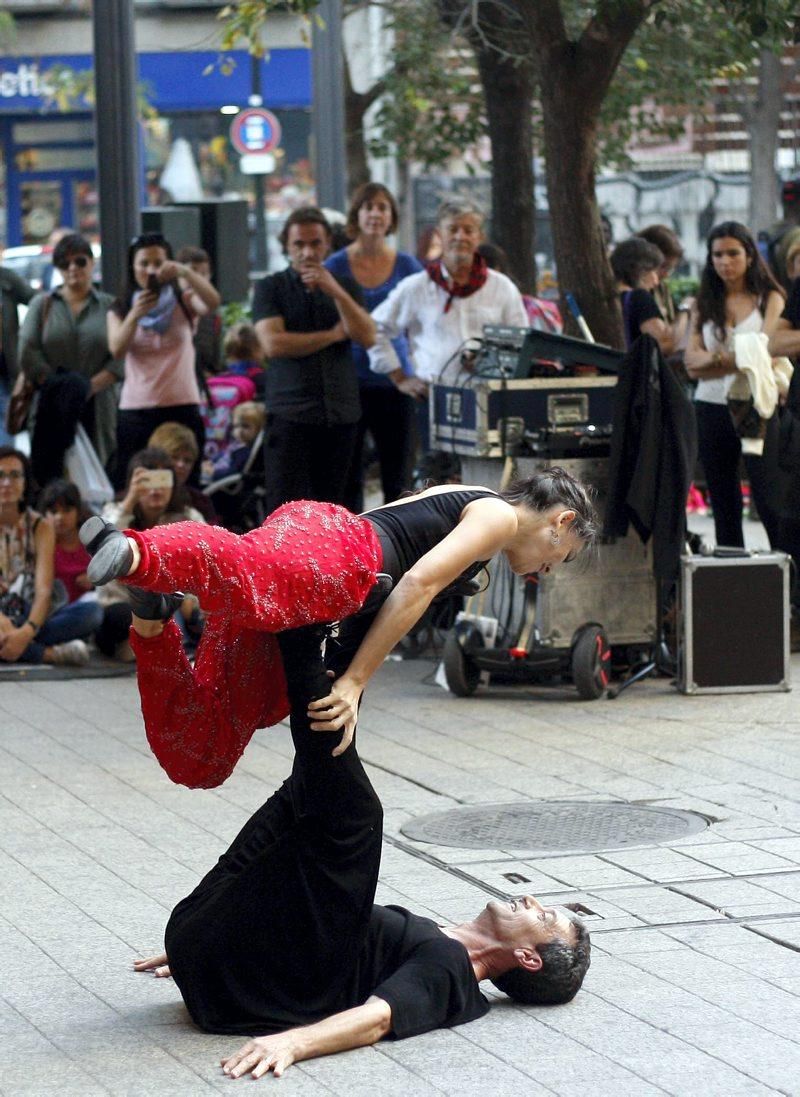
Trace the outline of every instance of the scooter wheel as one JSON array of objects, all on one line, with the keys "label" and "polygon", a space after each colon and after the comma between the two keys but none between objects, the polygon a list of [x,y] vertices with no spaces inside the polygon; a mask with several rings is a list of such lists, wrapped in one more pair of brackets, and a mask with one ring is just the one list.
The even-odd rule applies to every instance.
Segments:
[{"label": "scooter wheel", "polygon": [[602,628],[596,625],[587,625],[580,631],[573,645],[571,665],[573,681],[579,696],[586,700],[594,700],[603,696],[607,691],[611,674],[611,650],[606,636]]},{"label": "scooter wheel", "polygon": [[443,649],[443,661],[445,677],[449,689],[455,696],[464,697],[472,695],[477,688],[480,680],[480,669],[476,662],[467,655],[462,647],[455,630],[451,629],[447,635]]}]

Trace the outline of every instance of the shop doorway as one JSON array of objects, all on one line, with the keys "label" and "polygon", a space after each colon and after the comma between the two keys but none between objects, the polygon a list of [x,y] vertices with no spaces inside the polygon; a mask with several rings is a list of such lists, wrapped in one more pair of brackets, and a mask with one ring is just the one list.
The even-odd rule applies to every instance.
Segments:
[{"label": "shop doorway", "polygon": [[67,226],[88,237],[96,237],[98,225],[97,197],[93,171],[61,171],[44,172],[20,172],[9,188],[9,245],[45,245],[52,231],[59,226]]}]

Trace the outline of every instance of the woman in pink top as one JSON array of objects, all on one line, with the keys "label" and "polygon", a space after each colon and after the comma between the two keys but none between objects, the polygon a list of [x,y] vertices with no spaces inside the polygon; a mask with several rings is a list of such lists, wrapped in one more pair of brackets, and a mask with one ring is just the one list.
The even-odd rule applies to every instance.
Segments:
[{"label": "woman in pink top", "polygon": [[190,428],[197,437],[199,452],[203,453],[204,429],[199,407],[200,394],[196,376],[193,334],[197,317],[218,307],[221,299],[211,283],[189,266],[173,261],[171,245],[161,234],[149,233],[135,237],[129,248],[126,284],[123,293],[113,304],[107,316],[108,340],[113,356],[124,359],[125,374],[117,420],[117,445],[115,485],[119,490],[124,484],[128,463],[132,455],[145,447],[152,432],[165,421],[179,422]]}]

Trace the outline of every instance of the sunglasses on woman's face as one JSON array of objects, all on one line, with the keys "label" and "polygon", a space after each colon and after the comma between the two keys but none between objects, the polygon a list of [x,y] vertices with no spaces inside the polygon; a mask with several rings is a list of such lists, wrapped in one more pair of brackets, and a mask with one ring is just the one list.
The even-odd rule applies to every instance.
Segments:
[{"label": "sunglasses on woman's face", "polygon": [[74,266],[80,269],[85,269],[88,265],[89,261],[88,257],[81,255],[71,257],[58,264],[58,269],[64,271],[68,270],[70,266]]}]

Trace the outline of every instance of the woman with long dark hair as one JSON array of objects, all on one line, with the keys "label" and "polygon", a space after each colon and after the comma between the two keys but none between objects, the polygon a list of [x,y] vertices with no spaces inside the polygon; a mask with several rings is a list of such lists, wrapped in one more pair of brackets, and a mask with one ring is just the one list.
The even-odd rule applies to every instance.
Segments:
[{"label": "woman with long dark hair", "polygon": [[[145,447],[152,432],[164,421],[179,422],[191,428],[197,438],[199,454],[203,452],[205,433],[199,407],[201,398],[196,375],[193,336],[197,318],[219,306],[219,295],[210,282],[191,267],[174,261],[170,244],[161,234],[147,233],[136,237],[129,246],[126,282],[122,293],[113,304],[107,315],[108,342],[113,356],[124,359],[125,374],[117,419],[117,451],[115,488],[122,489],[130,457]],[[190,479],[196,483],[197,470]]]},{"label": "woman with long dark hair", "polygon": [[[303,501],[282,505],[259,528],[240,537],[223,529],[186,523],[143,532],[113,530],[96,517],[85,524],[80,535],[94,557],[89,574],[99,584],[119,577],[133,589],[135,615],[131,643],[135,652],[145,726],[154,753],[173,781],[195,787],[214,787],[227,778],[256,728],[270,726],[288,713],[310,716],[313,730],[344,732],[337,754],[345,750],[352,737],[362,690],[388,654],[447,586],[474,577],[491,557],[502,552],[517,575],[547,571],[576,557],[595,537],[593,508],[585,488],[563,469],[551,468],[511,486],[506,492],[456,485],[436,487],[357,516],[334,504]],[[175,624],[165,625],[176,589],[193,593],[209,616],[193,669],[184,657]],[[322,651],[327,622],[342,621],[335,642],[335,666],[342,672],[332,686],[326,677]],[[394,585],[383,603],[375,579],[382,572]]]},{"label": "woman with long dark hair", "polygon": [[[717,544],[743,547],[742,500],[739,465],[743,450],[726,403],[737,369],[733,338],[740,334],[761,332],[771,336],[784,308],[784,294],[762,260],[750,231],[739,222],[727,221],[716,226],[709,235],[707,259],[690,322],[690,337],[684,360],[689,376],[698,381],[695,398],[700,456],[713,509]],[[772,546],[777,544],[779,513],[777,455],[777,418],[775,414],[767,423],[762,456],[744,453],[744,461],[753,499]]]}]

